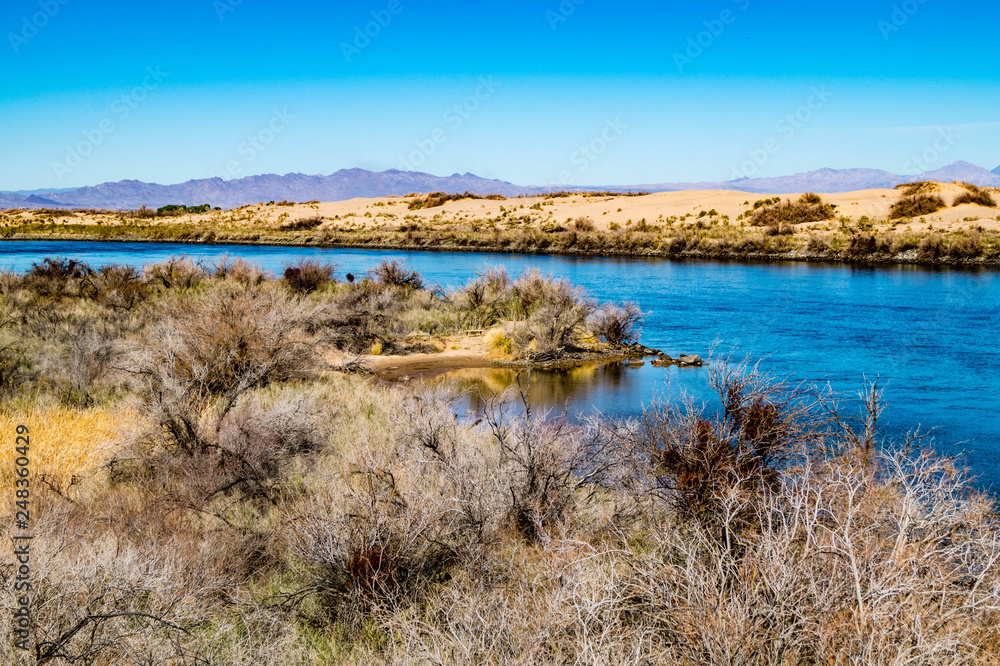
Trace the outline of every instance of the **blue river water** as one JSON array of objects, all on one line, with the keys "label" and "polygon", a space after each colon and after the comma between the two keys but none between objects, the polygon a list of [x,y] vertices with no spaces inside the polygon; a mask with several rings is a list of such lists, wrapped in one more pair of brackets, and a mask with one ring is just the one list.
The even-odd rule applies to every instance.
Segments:
[{"label": "blue river water", "polygon": [[[854,405],[865,380],[880,378],[888,408],[883,418],[886,435],[897,437],[917,427],[932,431],[936,447],[950,453],[965,452],[969,466],[985,486],[1000,487],[1000,272],[989,270],[932,269],[903,266],[877,267],[807,263],[685,262],[643,259],[355,250],[283,247],[131,243],[0,241],[0,266],[21,272],[48,255],[70,257],[98,266],[109,263],[148,264],[179,254],[207,262],[225,253],[246,258],[277,274],[299,257],[316,257],[337,264],[339,277],[349,272],[360,275],[383,259],[403,259],[429,283],[456,288],[488,265],[502,265],[515,274],[532,267],[582,286],[599,301],[634,301],[648,313],[641,342],[675,356],[681,353],[752,358],[773,376],[832,389]],[[589,373],[568,373],[551,383],[543,402],[581,413],[634,414],[657,395],[678,387],[698,399],[709,400],[706,369],[654,368],[648,364],[638,370],[615,365]]]}]

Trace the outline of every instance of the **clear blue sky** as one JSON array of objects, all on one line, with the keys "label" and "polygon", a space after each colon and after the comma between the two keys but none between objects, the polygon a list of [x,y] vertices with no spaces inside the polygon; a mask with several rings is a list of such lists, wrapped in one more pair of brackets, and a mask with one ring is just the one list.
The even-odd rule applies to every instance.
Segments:
[{"label": "clear blue sky", "polygon": [[719,0],[699,3],[589,0],[484,2],[417,0],[326,2],[251,0],[156,0],[129,3],[77,0],[8,0],[0,10],[2,86],[0,90],[0,190],[70,187],[124,179],[169,183],[218,175],[228,178],[263,173],[330,173],[350,166],[379,170],[407,167],[442,175],[465,171],[524,184],[622,185],[671,181],[726,180],[739,175],[773,176],[824,167],[871,167],[906,173],[966,159],[991,169],[1000,163],[1000,62],[996,42],[1000,3],[942,0],[806,2]]}]

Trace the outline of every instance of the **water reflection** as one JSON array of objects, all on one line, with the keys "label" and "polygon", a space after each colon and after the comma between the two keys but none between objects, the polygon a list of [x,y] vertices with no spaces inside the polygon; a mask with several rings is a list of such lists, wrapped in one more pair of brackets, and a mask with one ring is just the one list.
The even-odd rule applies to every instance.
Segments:
[{"label": "water reflection", "polygon": [[626,361],[599,364],[590,364],[566,369],[534,371],[499,368],[470,368],[453,371],[429,380],[432,385],[449,385],[462,394],[457,404],[470,415],[481,415],[490,400],[508,391],[515,397],[522,390],[533,409],[564,413],[570,418],[576,420],[597,412],[619,416],[637,414],[656,397],[677,397],[682,393],[706,401],[711,401],[712,395],[706,391],[705,368],[660,368],[647,364],[640,367],[630,367]]}]

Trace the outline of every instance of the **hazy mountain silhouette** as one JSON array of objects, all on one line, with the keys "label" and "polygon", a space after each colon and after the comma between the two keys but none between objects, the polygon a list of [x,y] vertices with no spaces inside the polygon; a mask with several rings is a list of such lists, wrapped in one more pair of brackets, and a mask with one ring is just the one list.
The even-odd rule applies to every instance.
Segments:
[{"label": "hazy mountain silhouette", "polygon": [[500,194],[506,196],[528,195],[563,189],[623,191],[627,190],[664,191],[721,189],[767,194],[786,194],[804,192],[835,193],[878,188],[891,188],[898,184],[917,180],[964,181],[983,186],[1000,187],[1000,166],[993,172],[966,162],[958,162],[917,176],[906,176],[875,169],[823,169],[781,177],[751,178],[720,182],[640,184],[628,187],[603,187],[523,186],[504,181],[485,179],[470,173],[442,177],[424,173],[393,170],[374,172],[361,169],[342,170],[327,176],[295,173],[283,175],[267,174],[226,181],[219,178],[192,180],[182,184],[166,185],[129,180],[70,190],[36,190],[22,193],[0,192],[0,208],[41,208],[45,207],[131,209],[146,205],[154,208],[170,204],[197,205],[205,203],[224,208],[271,201],[339,201],[362,197],[371,198],[440,191],[453,193]]}]

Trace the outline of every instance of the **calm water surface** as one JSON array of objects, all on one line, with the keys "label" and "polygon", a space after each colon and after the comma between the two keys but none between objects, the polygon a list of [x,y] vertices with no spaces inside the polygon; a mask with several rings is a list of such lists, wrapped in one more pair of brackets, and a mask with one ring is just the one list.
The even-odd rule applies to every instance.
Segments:
[{"label": "calm water surface", "polygon": [[[675,356],[681,353],[751,355],[772,375],[831,387],[844,395],[856,394],[865,378],[882,377],[889,406],[883,423],[893,436],[918,426],[932,428],[940,449],[967,452],[970,464],[987,485],[1000,485],[1000,412],[1000,273],[995,271],[937,270],[909,267],[866,267],[797,263],[752,264],[542,256],[348,250],[280,247],[123,243],[1,241],[0,266],[22,271],[46,256],[67,256],[98,266],[108,263],[146,264],[184,253],[195,259],[210,260],[224,253],[247,258],[276,273],[299,257],[316,257],[337,263],[340,273],[360,274],[384,259],[404,259],[430,283],[457,288],[488,264],[501,265],[516,273],[531,267],[571,280],[602,301],[633,300],[649,313],[642,342]],[[706,371],[614,365],[537,377],[532,399],[543,405],[568,409],[572,413],[631,414],[670,384],[707,400]],[[510,374],[492,376],[469,374],[464,379],[470,385],[510,383]]]}]

